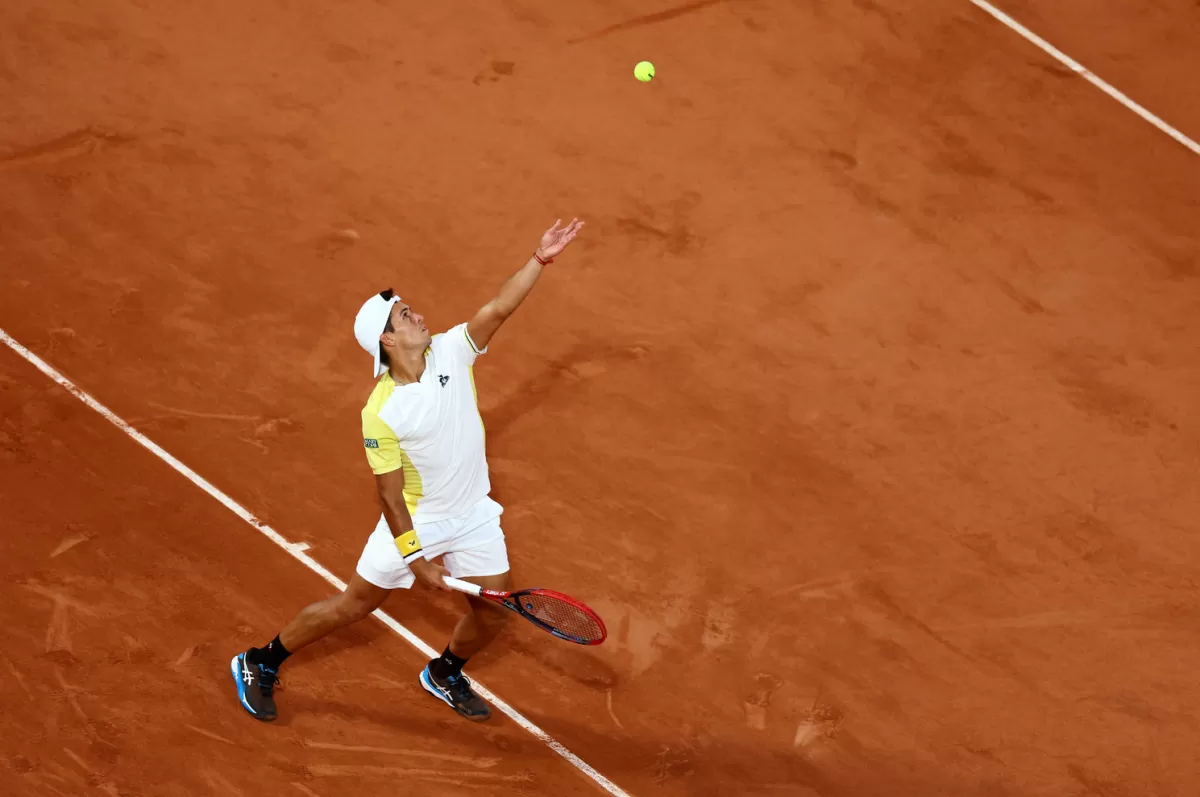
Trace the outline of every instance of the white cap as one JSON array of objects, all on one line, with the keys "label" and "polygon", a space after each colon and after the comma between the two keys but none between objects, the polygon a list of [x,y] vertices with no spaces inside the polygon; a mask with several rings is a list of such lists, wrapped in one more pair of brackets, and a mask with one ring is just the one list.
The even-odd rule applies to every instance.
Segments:
[{"label": "white cap", "polygon": [[[384,369],[380,361],[380,337],[384,331],[389,319],[392,306],[401,299],[389,290],[373,296],[364,303],[358,312],[354,325],[354,335],[359,344],[373,359],[373,377],[381,376]],[[384,298],[386,294],[389,298]]]}]

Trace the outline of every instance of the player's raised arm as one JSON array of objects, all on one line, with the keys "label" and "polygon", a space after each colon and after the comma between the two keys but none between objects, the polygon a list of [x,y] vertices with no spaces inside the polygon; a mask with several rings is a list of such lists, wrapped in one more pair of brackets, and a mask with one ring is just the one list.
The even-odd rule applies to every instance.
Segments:
[{"label": "player's raised arm", "polygon": [[496,297],[483,306],[469,323],[467,330],[471,340],[479,350],[486,348],[491,338],[503,323],[526,298],[539,278],[544,267],[565,249],[584,226],[584,222],[574,219],[565,226],[561,226],[561,218],[543,236],[537,249],[524,266],[503,284]]}]

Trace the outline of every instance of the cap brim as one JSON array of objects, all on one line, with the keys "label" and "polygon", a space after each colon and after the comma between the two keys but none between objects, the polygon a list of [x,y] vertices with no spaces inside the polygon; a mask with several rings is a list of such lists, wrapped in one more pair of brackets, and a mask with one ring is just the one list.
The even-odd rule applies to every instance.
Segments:
[{"label": "cap brim", "polygon": [[385,369],[382,364],[380,358],[380,351],[379,346],[376,346],[374,354],[373,375],[374,378],[381,376]]},{"label": "cap brim", "polygon": [[[370,349],[373,359],[372,375],[374,379],[380,376],[388,369],[381,362],[381,343],[380,338],[385,331],[390,317],[392,307],[401,300],[399,296],[393,296],[385,300],[377,330],[370,330],[372,343]],[[360,345],[367,347],[366,341],[360,338]]]}]

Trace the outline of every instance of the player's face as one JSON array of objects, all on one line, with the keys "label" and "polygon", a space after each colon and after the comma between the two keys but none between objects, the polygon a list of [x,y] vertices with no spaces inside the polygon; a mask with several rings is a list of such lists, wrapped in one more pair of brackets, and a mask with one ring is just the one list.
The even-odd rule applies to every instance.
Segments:
[{"label": "player's face", "polygon": [[431,337],[425,324],[423,315],[413,312],[409,306],[401,302],[397,302],[391,309],[391,323],[400,346],[405,348],[422,347],[429,345]]}]

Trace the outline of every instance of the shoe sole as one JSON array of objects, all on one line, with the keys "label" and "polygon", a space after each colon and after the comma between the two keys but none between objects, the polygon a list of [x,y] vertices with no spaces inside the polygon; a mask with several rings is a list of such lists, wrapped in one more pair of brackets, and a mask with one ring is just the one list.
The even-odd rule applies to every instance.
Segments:
[{"label": "shoe sole", "polygon": [[434,686],[428,673],[428,667],[420,673],[419,679],[422,686],[429,694],[447,705],[461,717],[473,722],[482,722],[487,721],[490,717],[490,708],[486,714],[475,716],[462,713],[453,703]]},{"label": "shoe sole", "polygon": [[270,722],[274,720],[274,717],[265,717],[258,714],[250,707],[246,697],[245,686],[242,680],[240,670],[240,660],[244,654],[237,654],[231,661],[231,674],[234,680],[236,686],[239,703],[248,714],[260,722]]}]

